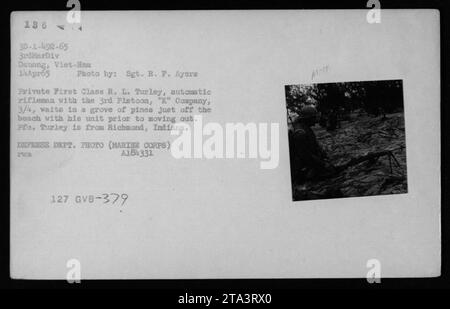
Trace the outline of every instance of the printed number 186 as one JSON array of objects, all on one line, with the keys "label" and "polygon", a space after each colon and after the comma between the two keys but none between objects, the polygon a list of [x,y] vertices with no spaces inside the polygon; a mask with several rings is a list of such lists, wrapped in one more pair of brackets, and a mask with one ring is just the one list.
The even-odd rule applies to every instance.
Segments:
[{"label": "printed number 186", "polygon": [[25,23],[24,28],[28,29],[30,28],[35,29],[42,28],[40,29],[45,29],[47,28],[47,24],[44,20],[43,22],[33,21],[26,20]]}]

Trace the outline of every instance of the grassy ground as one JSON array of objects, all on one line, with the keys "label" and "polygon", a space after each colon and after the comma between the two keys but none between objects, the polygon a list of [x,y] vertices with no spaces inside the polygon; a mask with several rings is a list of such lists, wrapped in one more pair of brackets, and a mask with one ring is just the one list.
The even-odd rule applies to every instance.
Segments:
[{"label": "grassy ground", "polygon": [[342,197],[368,196],[373,195],[407,193],[405,134],[403,113],[387,114],[385,119],[381,116],[375,117],[364,115],[352,114],[349,121],[341,121],[341,127],[333,131],[327,131],[316,124],[313,129],[319,142],[327,153],[333,166],[344,164],[352,158],[363,156],[374,152],[390,150],[400,166],[396,165],[393,159],[388,156],[381,157],[375,161],[367,161],[351,167],[330,178],[317,181],[311,181],[301,186],[294,188],[294,200],[303,200]]}]

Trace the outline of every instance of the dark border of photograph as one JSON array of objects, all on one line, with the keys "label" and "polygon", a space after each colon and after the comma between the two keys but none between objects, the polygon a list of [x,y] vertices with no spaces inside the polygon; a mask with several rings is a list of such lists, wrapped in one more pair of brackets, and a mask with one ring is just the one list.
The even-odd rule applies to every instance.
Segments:
[{"label": "dark border of photograph", "polygon": [[[158,301],[175,304],[181,292],[194,291],[199,294],[205,291],[220,293],[257,292],[274,294],[272,303],[297,303],[313,290],[338,289],[340,294],[348,295],[342,289],[356,289],[368,292],[395,289],[419,289],[450,288],[449,255],[450,226],[449,221],[450,210],[446,207],[441,207],[442,255],[441,276],[434,278],[383,278],[382,284],[368,284],[365,278],[342,279],[252,279],[176,280],[86,280],[79,284],[69,284],[64,280],[12,280],[9,276],[9,248],[10,244],[9,199],[9,164],[10,110],[8,105],[3,112],[2,131],[3,143],[9,146],[3,153],[2,165],[4,202],[1,208],[0,239],[0,288],[21,290],[26,289],[63,289],[67,290],[80,289],[154,289],[155,291],[145,293],[146,299],[150,298],[152,303]],[[354,9],[365,10],[366,1],[351,0],[333,1],[328,0],[304,1],[276,1],[268,3],[238,0],[220,1],[137,1],[115,2],[101,0],[83,2],[82,10],[208,10],[285,9]],[[2,58],[4,70],[2,82],[5,91],[1,93],[3,102],[9,102],[10,76],[10,12],[15,11],[31,11],[38,10],[57,11],[66,10],[66,1],[50,0],[37,1],[26,0],[3,3],[1,28],[4,45]],[[440,12],[441,55],[449,54],[450,14],[450,2],[437,0],[420,0],[411,2],[407,0],[383,1],[383,9],[413,9],[418,8],[435,9]],[[441,56],[441,133],[450,131],[448,104],[442,104],[448,101],[450,86],[448,77],[450,58]],[[450,191],[449,174],[448,155],[449,151],[449,140],[446,135],[441,134],[441,171],[442,205],[448,204]],[[49,296],[42,291],[38,294]]]}]

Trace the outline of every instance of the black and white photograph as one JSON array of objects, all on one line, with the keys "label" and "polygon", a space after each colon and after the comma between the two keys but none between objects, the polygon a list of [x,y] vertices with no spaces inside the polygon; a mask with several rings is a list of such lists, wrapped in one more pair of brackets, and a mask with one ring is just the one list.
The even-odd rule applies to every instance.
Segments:
[{"label": "black and white photograph", "polygon": [[290,163],[292,186],[292,197],[294,201],[320,199],[408,193],[403,92],[401,80],[375,81],[326,83],[305,85],[289,85],[285,87],[289,141]]}]

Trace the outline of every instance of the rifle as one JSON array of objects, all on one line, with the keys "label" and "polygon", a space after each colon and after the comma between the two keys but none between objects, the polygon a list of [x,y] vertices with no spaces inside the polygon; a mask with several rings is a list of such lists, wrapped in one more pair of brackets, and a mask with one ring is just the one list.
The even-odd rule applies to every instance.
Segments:
[{"label": "rifle", "polygon": [[385,150],[387,151],[382,151],[370,153],[366,155],[350,159],[348,162],[334,167],[334,168],[337,174],[348,168],[352,166],[356,165],[365,161],[375,160],[383,156],[388,156],[389,160],[391,174],[392,172],[392,161],[394,162],[397,167],[401,167],[398,161],[391,150]]}]

